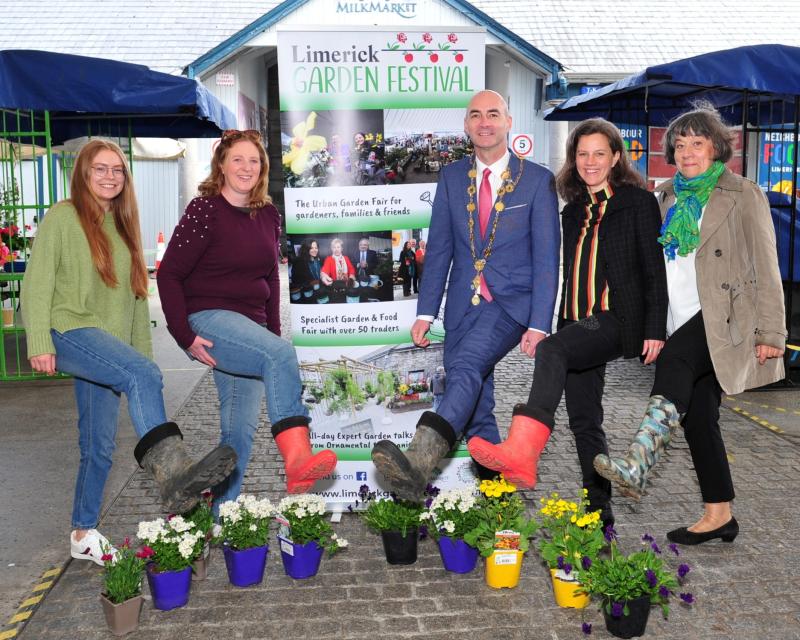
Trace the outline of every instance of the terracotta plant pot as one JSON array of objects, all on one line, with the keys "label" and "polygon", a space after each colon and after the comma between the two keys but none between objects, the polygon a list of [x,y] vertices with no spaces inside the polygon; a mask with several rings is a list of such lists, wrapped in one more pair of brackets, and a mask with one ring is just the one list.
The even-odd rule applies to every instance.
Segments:
[{"label": "terracotta plant pot", "polygon": [[143,601],[142,595],[136,596],[118,604],[113,603],[102,593],[100,597],[105,618],[109,629],[113,635],[121,636],[136,630],[139,625],[139,619]]},{"label": "terracotta plant pot", "polygon": [[629,614],[618,617],[613,616],[606,611],[605,606],[603,606],[603,613],[607,629],[613,636],[626,639],[643,636],[645,632],[651,606],[650,597],[646,595],[622,604],[627,604],[629,610]]},{"label": "terracotta plant pot", "polygon": [[210,561],[210,556],[211,548],[207,543],[201,554],[192,564],[192,580],[197,581],[204,581],[207,577],[208,568]]}]

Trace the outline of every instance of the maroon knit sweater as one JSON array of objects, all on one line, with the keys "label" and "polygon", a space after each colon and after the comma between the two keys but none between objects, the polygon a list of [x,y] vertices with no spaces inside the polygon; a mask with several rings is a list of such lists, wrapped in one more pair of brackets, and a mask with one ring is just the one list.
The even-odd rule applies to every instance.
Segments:
[{"label": "maroon knit sweater", "polygon": [[221,194],[213,197],[199,197],[192,200],[173,233],[157,274],[159,292],[169,331],[183,349],[189,348],[196,337],[188,322],[188,315],[202,310],[221,309],[238,312],[256,322],[267,326],[275,335],[280,335],[278,248],[280,232],[280,215],[272,204],[258,210],[255,217],[233,206]]}]

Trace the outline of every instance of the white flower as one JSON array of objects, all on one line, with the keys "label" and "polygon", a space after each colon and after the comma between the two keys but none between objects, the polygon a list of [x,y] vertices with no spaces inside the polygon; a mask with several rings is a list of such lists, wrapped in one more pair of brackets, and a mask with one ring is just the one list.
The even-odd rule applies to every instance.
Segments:
[{"label": "white flower", "polygon": [[187,536],[180,540],[178,546],[178,550],[180,554],[183,558],[188,559],[193,555],[194,549],[195,540],[193,536]]},{"label": "white flower", "polygon": [[187,531],[193,527],[192,523],[186,521],[181,515],[176,515],[169,520],[169,525],[172,530],[180,533]]},{"label": "white flower", "polygon": [[443,522],[443,528],[449,533],[453,533],[455,530],[455,526],[454,522],[450,520],[447,520]]},{"label": "white flower", "polygon": [[304,518],[307,514],[306,509],[301,507],[295,509],[295,515],[299,518]]},{"label": "white flower", "polygon": [[349,544],[347,540],[343,538],[339,538],[337,534],[335,533],[331,535],[332,539],[340,549],[348,546],[348,544]]},{"label": "white flower", "polygon": [[256,524],[252,524],[249,526],[249,530],[254,532],[257,531],[258,528]]},{"label": "white flower", "polygon": [[166,531],[163,518],[159,518],[152,521],[144,521],[139,523],[137,532],[137,536],[140,540],[152,543],[157,541],[162,534],[166,533]]}]

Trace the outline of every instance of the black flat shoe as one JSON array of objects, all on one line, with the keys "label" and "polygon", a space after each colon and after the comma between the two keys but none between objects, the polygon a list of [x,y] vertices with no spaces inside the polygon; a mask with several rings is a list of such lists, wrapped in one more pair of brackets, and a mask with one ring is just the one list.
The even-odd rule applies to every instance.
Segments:
[{"label": "black flat shoe", "polygon": [[739,524],[733,516],[729,522],[714,530],[706,532],[690,532],[687,527],[683,527],[667,532],[667,537],[671,542],[684,545],[697,545],[718,538],[725,542],[732,542],[737,536],[739,532]]}]

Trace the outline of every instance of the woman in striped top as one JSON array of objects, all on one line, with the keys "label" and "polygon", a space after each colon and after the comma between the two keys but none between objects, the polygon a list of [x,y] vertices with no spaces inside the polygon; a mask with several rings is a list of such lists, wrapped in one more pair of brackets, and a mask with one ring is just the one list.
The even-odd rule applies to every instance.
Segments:
[{"label": "woman in striped top", "polygon": [[667,294],[664,266],[657,241],[660,225],[659,207],[654,196],[644,189],[644,182],[628,160],[620,131],[612,124],[598,117],[581,122],[570,134],[567,144],[567,159],[556,180],[559,194],[567,203],[562,212],[563,254],[563,284],[557,332],[540,343],[537,349],[535,373],[528,402],[515,407],[507,441],[497,446],[477,438],[471,439],[468,446],[473,457],[481,464],[504,474],[507,479],[526,489],[535,486],[537,461],[554,426],[554,415],[563,392],[591,510],[602,510],[604,525],[613,524],[610,483],[598,475],[592,466],[595,454],[607,452],[602,403],[605,364],[622,356],[628,358],[640,356],[645,364],[653,363],[664,344]]}]

